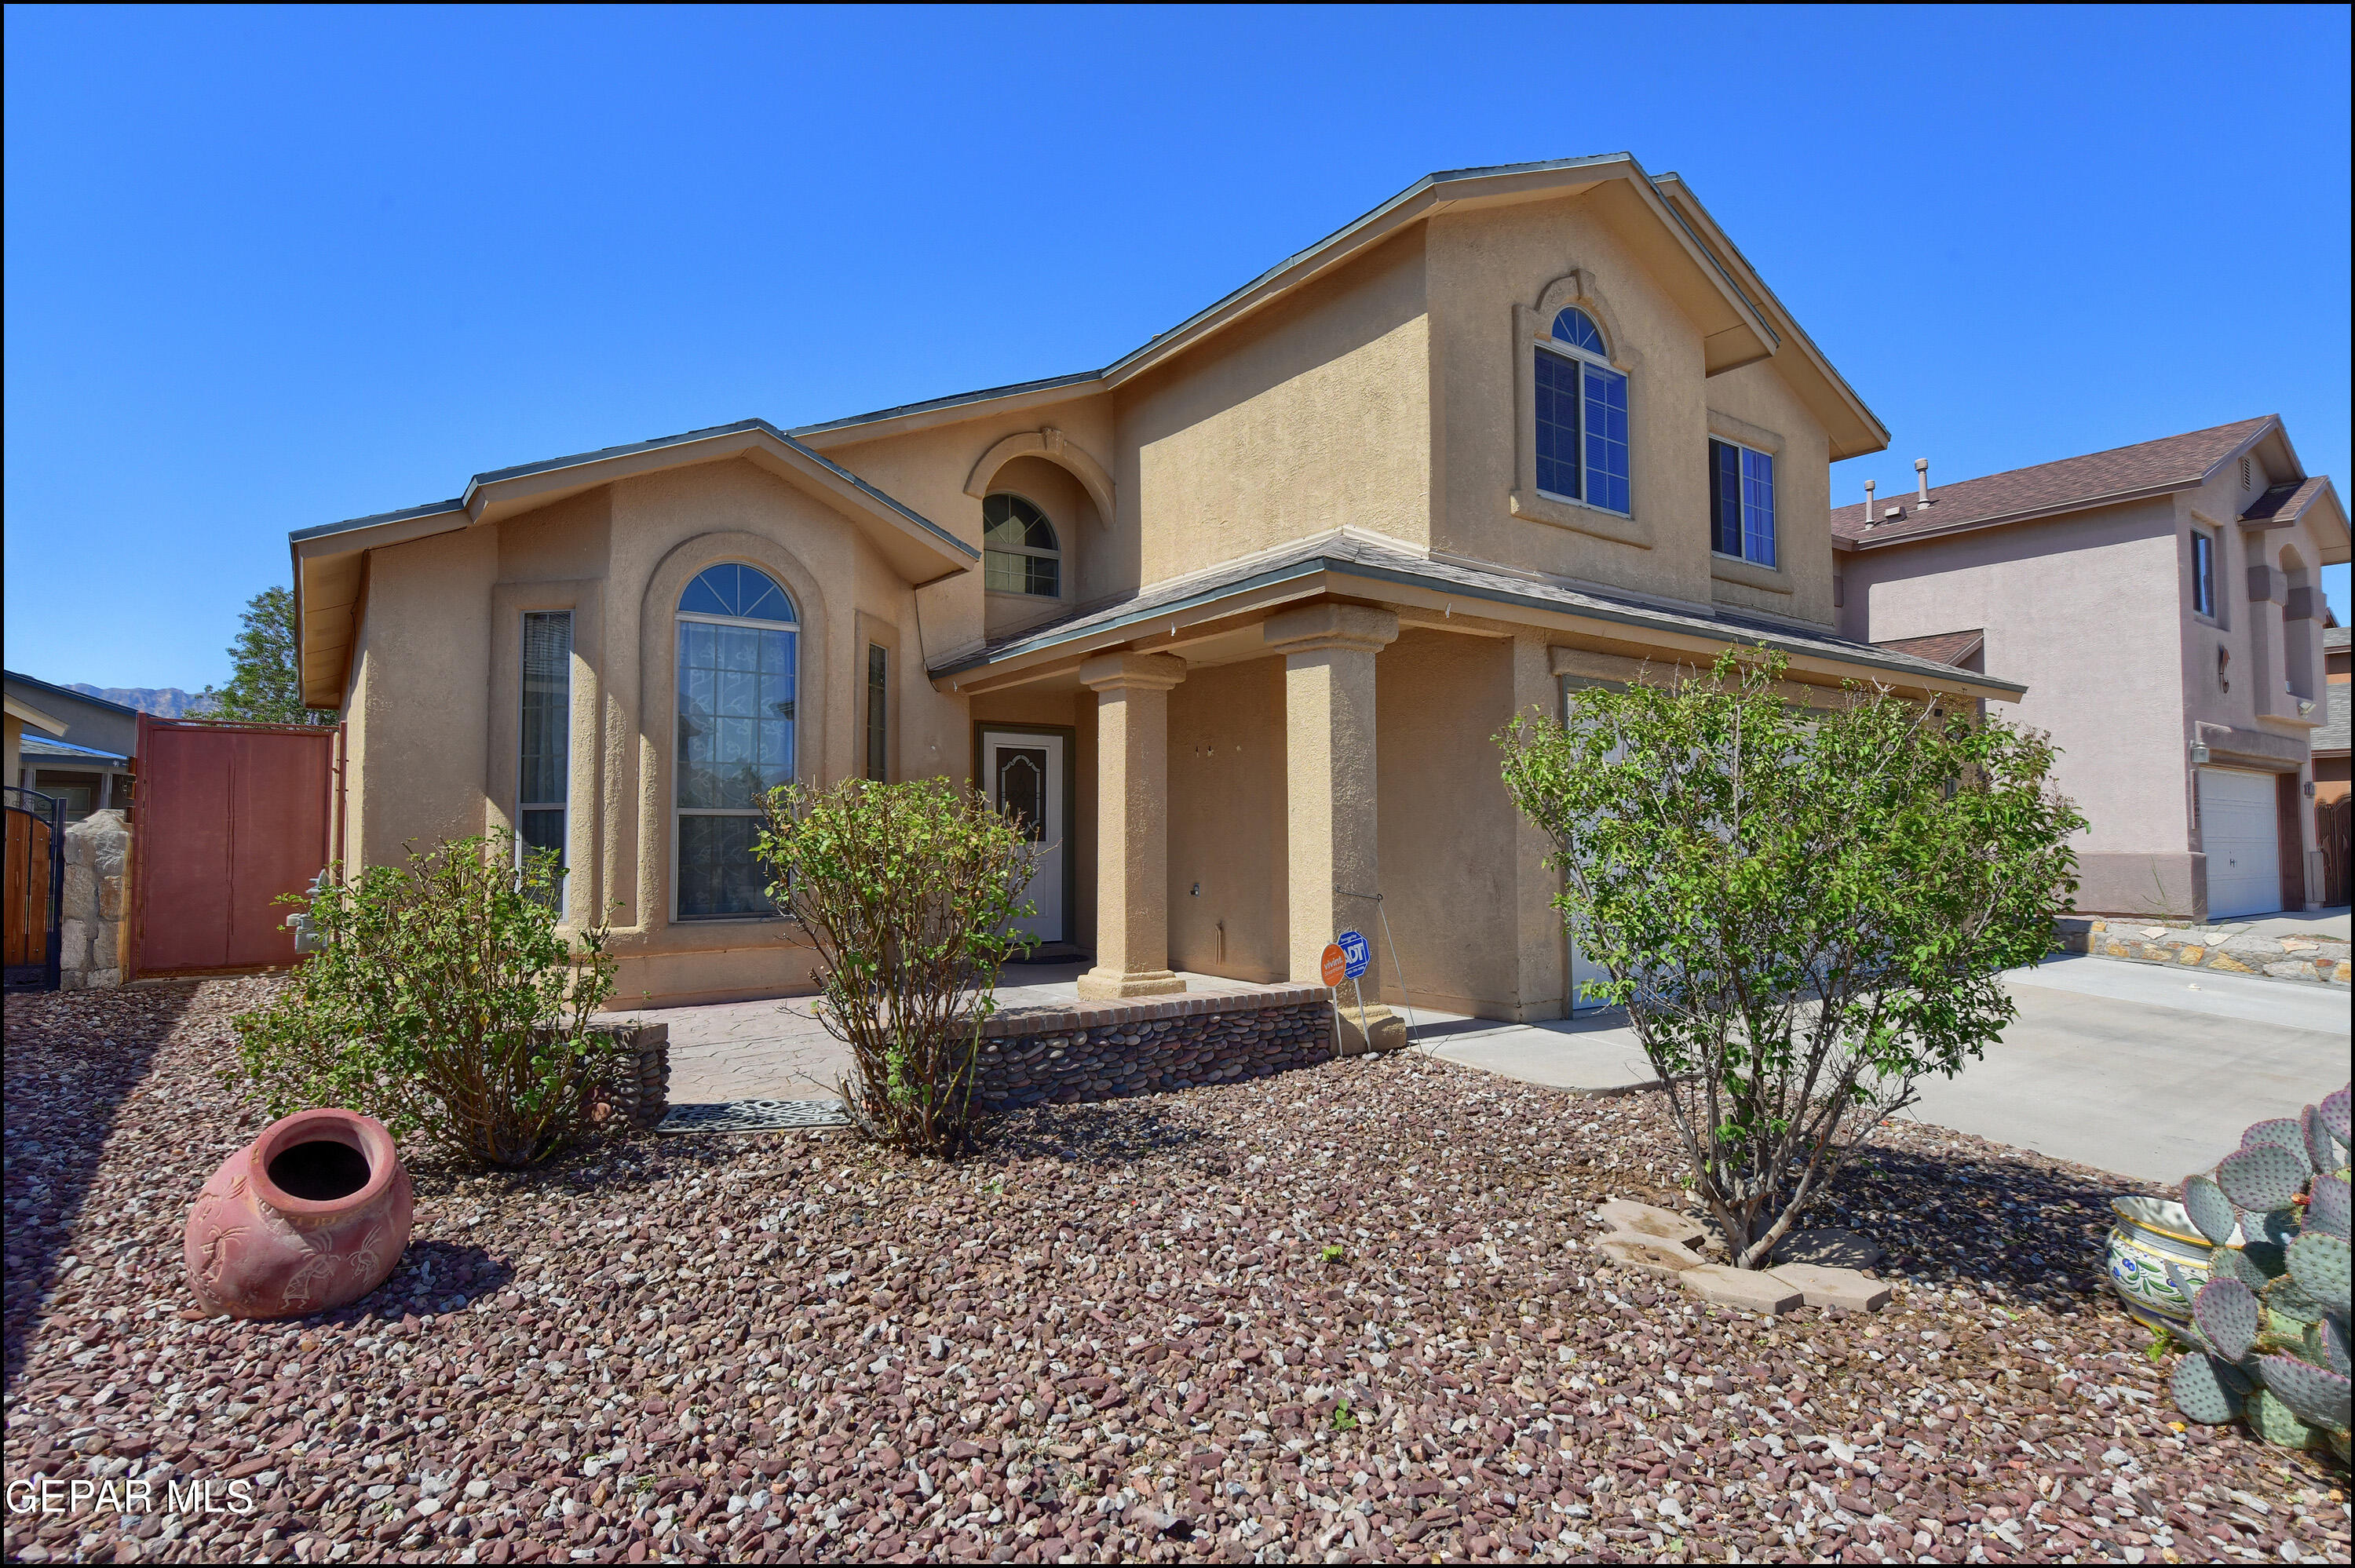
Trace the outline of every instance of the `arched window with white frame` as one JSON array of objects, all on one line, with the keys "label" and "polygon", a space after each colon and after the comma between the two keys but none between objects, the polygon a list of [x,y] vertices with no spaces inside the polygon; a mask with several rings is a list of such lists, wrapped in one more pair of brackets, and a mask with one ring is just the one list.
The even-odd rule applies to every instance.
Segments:
[{"label": "arched window with white frame", "polygon": [[1024,497],[1009,493],[994,493],[984,499],[985,589],[1060,599],[1061,551],[1055,529],[1041,509]]},{"label": "arched window with white frame", "polygon": [[705,568],[683,591],[677,612],[677,725],[674,828],[676,917],[681,920],[773,917],[776,912],[765,891],[768,875],[751,853],[762,821],[762,797],[794,778],[798,615],[789,594],[763,571],[736,562]]},{"label": "arched window with white frame", "polygon": [[1586,311],[1572,305],[1557,312],[1548,338],[1535,348],[1534,387],[1536,484],[1540,493],[1621,514],[1631,512],[1627,376],[1611,365],[1608,346],[1597,323]]}]

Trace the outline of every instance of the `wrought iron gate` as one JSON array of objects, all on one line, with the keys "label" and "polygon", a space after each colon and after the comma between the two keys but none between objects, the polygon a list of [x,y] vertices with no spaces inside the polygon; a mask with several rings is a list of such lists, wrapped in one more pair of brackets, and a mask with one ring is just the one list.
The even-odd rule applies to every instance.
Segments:
[{"label": "wrought iron gate", "polygon": [[59,983],[64,858],[62,802],[51,796],[9,785],[5,787],[5,985],[8,991],[56,991]]}]

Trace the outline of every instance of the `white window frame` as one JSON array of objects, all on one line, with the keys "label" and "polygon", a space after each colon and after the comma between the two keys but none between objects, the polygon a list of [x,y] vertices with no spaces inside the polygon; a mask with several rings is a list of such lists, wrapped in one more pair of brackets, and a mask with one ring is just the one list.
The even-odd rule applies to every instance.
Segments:
[{"label": "white window frame", "polygon": [[[1533,352],[1552,354],[1578,364],[1597,366],[1632,386],[1632,375],[1613,364],[1609,358],[1552,336],[1552,317],[1543,324],[1547,336],[1531,344]],[[1629,503],[1627,509],[1615,508],[1581,495],[1571,495],[1535,485],[1537,495],[1550,501],[1589,508],[1615,517],[1633,518],[1634,487],[1632,467],[1634,424],[1632,394],[1628,408],[1630,471],[1628,477]],[[1582,490],[1591,490],[1587,445],[1585,373],[1580,370],[1576,405],[1578,410],[1577,459]],[[1533,401],[1527,439],[1535,443],[1535,408]],[[1593,322],[1593,313],[1572,304],[1561,310],[1579,309]],[[1600,322],[1594,323],[1598,335],[1603,330]],[[1533,393],[1535,370],[1531,371]]]},{"label": "white window frame", "polygon": [[1766,448],[1712,431],[1706,438],[1708,445],[1721,445],[1764,458],[1774,473],[1773,483],[1775,499],[1772,526],[1775,560],[1772,563],[1754,560],[1745,553],[1748,541],[1746,473],[1737,473],[1737,478],[1745,487],[1737,501],[1743,513],[1740,522],[1740,534],[1746,548],[1743,554],[1731,555],[1716,547],[1716,517],[1710,518],[1710,553],[1713,559],[1740,563],[1764,571],[1782,571],[1780,530],[1780,493],[1779,453]]},{"label": "white window frame", "polygon": [[[677,800],[680,761],[677,751],[677,716],[680,699],[677,625],[691,622],[794,633],[796,639],[795,656],[796,715],[794,719],[793,776],[798,778],[802,733],[799,713],[802,667],[798,640],[802,623],[673,609],[673,656],[669,756],[670,787],[668,840],[669,921],[676,925],[701,926],[781,919],[784,913],[773,906],[767,913],[741,913],[684,916],[680,913],[679,844],[678,819],[688,816],[728,817],[762,816],[760,809],[682,807]],[[711,566],[737,564],[768,577],[798,615],[799,606],[785,585],[766,568],[749,562],[712,562]]]},{"label": "white window frame", "polygon": [[[2223,575],[2219,561],[2222,547],[2221,532],[2194,524],[2190,530],[2189,562],[2190,609],[2196,618],[2221,628],[2223,624],[2222,596],[2219,590]],[[2206,606],[2202,607],[2201,545],[2206,545],[2207,568],[2204,577]]]},{"label": "white window frame", "polygon": [[[570,715],[573,681],[571,669],[578,629],[575,610],[570,608],[521,610],[517,623],[518,630],[517,783],[515,810],[516,853],[518,869],[527,850],[523,832],[525,816],[527,812],[551,810],[559,812],[559,867],[569,856],[570,821],[569,800],[570,782]],[[564,698],[561,706],[565,757],[562,783],[567,798],[550,802],[524,800],[524,766],[530,701],[529,671],[523,665],[529,653],[528,624],[535,616],[563,616],[566,625]],[[564,912],[569,873],[560,868],[553,889],[559,916]]]},{"label": "white window frame", "polygon": [[[1052,550],[1030,546],[994,544],[988,540],[986,524],[983,532],[985,592],[1037,600],[1060,601],[1067,598],[1068,575],[1063,569],[1066,553],[1060,543],[1064,529],[1054,522],[1047,508],[1029,497],[1013,490],[993,489],[984,497],[985,506],[989,499],[1001,494],[1031,507],[1055,535],[1058,544]],[[1011,588],[988,586],[988,556],[995,554],[1030,558],[1048,558],[1056,562],[1057,592],[1052,595],[1037,594],[1027,588]]]}]

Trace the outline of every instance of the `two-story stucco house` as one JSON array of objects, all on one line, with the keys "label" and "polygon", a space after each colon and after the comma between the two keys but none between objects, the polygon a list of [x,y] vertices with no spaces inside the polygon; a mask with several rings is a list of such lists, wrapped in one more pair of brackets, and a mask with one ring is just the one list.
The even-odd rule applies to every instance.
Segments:
[{"label": "two-story stucco house", "polygon": [[2315,839],[2310,736],[2327,722],[2320,567],[2349,561],[2349,523],[2329,480],[2305,471],[2278,418],[2269,416],[1977,479],[1846,505],[1833,512],[1843,630],[1862,641],[2001,671],[2030,684],[2016,718],[2048,730],[2062,751],[2058,779],[2090,821],[2081,850],[2080,909],[2206,920],[2309,906],[2324,897],[2324,869]]},{"label": "two-story stucco house", "polygon": [[[2017,698],[2019,684],[1843,638],[1837,629],[1827,465],[1884,446],[1885,431],[1680,181],[1614,155],[1434,175],[1102,370],[923,402],[784,432],[759,420],[477,475],[460,497],[294,534],[305,697],[348,713],[346,844],[371,863],[421,840],[505,824],[566,854],[568,917],[611,921],[625,1000],[780,994],[808,985],[808,962],[747,855],[757,791],[787,779],[970,777],[1054,846],[1035,885],[1036,936],[1093,955],[1083,997],[1151,997],[1180,987],[1179,969],[1249,981],[1310,981],[1337,928],[1373,925],[1379,892],[1415,1002],[1500,1019],[1561,1016],[1571,970],[1541,840],[1517,820],[1491,740],[1517,711],[1556,712],[1566,683],[1613,681],[1759,641],[1785,650],[1806,692],[1859,679],[1962,700]],[[1374,995],[1402,998],[1379,952]]]}]

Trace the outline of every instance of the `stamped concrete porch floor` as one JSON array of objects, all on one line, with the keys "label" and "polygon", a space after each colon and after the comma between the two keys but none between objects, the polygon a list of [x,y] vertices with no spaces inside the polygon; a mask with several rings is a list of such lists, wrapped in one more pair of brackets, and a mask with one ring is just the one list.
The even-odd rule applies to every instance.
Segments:
[{"label": "stamped concrete porch floor", "polygon": [[[753,1100],[813,1100],[835,1098],[837,1083],[850,1068],[849,1051],[829,1034],[814,1012],[815,995],[622,1011],[599,1015],[605,1021],[669,1024],[670,1097],[673,1107]],[[1081,962],[1008,966],[996,993],[1001,1008],[1071,1005],[1077,998],[1075,980],[1090,965]],[[1191,994],[1225,994],[1259,989],[1250,983],[1183,972]]]}]

